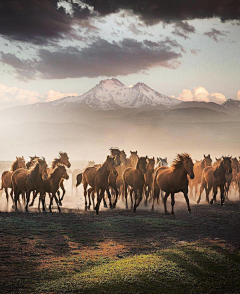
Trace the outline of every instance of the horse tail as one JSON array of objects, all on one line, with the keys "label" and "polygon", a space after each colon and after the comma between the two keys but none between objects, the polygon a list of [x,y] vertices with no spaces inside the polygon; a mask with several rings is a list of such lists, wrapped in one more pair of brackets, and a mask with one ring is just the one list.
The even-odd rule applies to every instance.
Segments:
[{"label": "horse tail", "polygon": [[76,178],[77,180],[76,187],[78,187],[80,185],[82,181],[83,173],[79,173],[81,174],[78,174]]},{"label": "horse tail", "polygon": [[0,189],[1,191],[4,187],[3,186],[3,180],[4,172],[1,177],[1,185]]}]

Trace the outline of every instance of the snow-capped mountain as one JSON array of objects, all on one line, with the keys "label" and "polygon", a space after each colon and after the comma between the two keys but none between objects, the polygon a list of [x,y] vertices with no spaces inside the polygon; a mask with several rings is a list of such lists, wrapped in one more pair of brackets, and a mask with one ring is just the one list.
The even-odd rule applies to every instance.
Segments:
[{"label": "snow-capped mountain", "polygon": [[146,105],[155,106],[161,104],[168,107],[181,103],[181,101],[166,96],[161,94],[149,87],[143,83],[138,83],[130,88],[126,86],[117,79],[113,78],[113,79],[102,80],[102,81],[89,91],[84,94],[80,96],[72,97],[67,97],[50,103],[57,105],[68,102],[80,104],[85,104],[94,109],[105,110],[112,110],[124,108],[139,108]]}]

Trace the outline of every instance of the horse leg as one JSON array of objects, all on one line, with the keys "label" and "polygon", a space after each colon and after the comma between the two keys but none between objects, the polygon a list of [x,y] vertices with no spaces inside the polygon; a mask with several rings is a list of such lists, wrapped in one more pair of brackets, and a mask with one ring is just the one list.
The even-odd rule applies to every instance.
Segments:
[{"label": "horse leg", "polygon": [[113,208],[111,200],[111,194],[109,190],[109,188],[106,189],[108,195],[109,203],[110,208]]},{"label": "horse leg", "polygon": [[52,212],[52,206],[53,200],[53,196],[50,192],[49,194],[50,200],[49,207],[49,211]]},{"label": "horse leg", "polygon": [[94,189],[92,193],[91,193],[93,205],[94,208],[95,206],[95,198]]},{"label": "horse leg", "polygon": [[214,200],[216,202],[217,188],[217,187],[215,184],[213,187],[213,197],[211,201],[210,200],[210,204],[213,204]]},{"label": "horse leg", "polygon": [[[133,187],[130,191],[131,207],[132,210],[133,208],[133,191],[134,193]],[[134,195],[135,197],[136,200],[136,194]]]},{"label": "horse leg", "polygon": [[83,184],[84,190],[85,205],[85,210],[87,210],[87,189],[88,183],[84,182]]},{"label": "horse leg", "polygon": [[52,197],[53,195],[52,199],[54,197],[55,200],[57,205],[58,211],[61,212],[60,205],[59,201],[58,203],[58,199],[55,192],[54,194],[53,192]]},{"label": "horse leg", "polygon": [[220,186],[221,200],[221,207],[223,205],[225,201],[224,192],[224,185],[222,185]]},{"label": "horse leg", "polygon": [[184,195],[187,205],[189,214],[190,212],[191,214],[191,208],[190,207],[188,195],[188,191],[186,191],[185,190]]},{"label": "horse leg", "polygon": [[4,189],[5,191],[7,202],[7,204],[9,199],[8,188],[7,187]]},{"label": "horse leg", "polygon": [[212,188],[212,185],[209,184],[207,188],[205,189],[206,191],[206,202],[210,203],[209,202],[209,195]]},{"label": "horse leg", "polygon": [[134,214],[136,212],[137,202],[138,195],[137,192],[139,190],[135,189],[137,190],[133,189],[132,189],[130,193],[131,199],[132,198],[131,194],[135,193],[134,194],[134,207],[133,205],[132,203],[133,209]]},{"label": "horse leg", "polygon": [[89,205],[88,204],[87,209],[90,209],[91,205],[91,193],[93,192],[93,188],[89,188],[91,189],[88,189],[87,194],[88,192]]},{"label": "horse leg", "polygon": [[126,183],[124,183],[124,188],[125,202],[125,208],[128,209],[127,195],[127,193],[128,187]]},{"label": "horse leg", "polygon": [[206,191],[207,186],[206,188],[206,183],[204,182],[205,183],[201,183],[200,192],[199,193],[199,197],[197,201],[197,204],[201,203],[200,202],[202,193],[205,188]]},{"label": "horse leg", "polygon": [[105,195],[103,193],[103,200],[105,209],[106,208],[108,207],[105,199]]},{"label": "horse leg", "polygon": [[175,200],[174,193],[171,193],[171,203],[172,209],[171,214],[174,215],[174,208]]},{"label": "horse leg", "polygon": [[99,209],[101,202],[101,201],[104,197],[104,193],[105,191],[101,189],[101,190],[100,194],[98,190],[97,194],[98,194],[96,207],[95,208],[97,216],[99,213]]},{"label": "horse leg", "polygon": [[32,201],[29,205],[30,207],[34,205],[34,202],[37,196],[38,192],[36,191],[37,190],[33,191],[33,197]]},{"label": "horse leg", "polygon": [[26,202],[25,211],[28,212],[28,206],[30,199],[30,193],[32,192],[28,191],[26,193]]},{"label": "horse leg", "polygon": [[149,185],[145,187],[145,198],[144,205],[147,207],[149,195],[150,193],[150,189]]},{"label": "horse leg", "polygon": [[154,211],[154,205],[155,199],[158,199],[159,197],[160,190],[159,187],[154,187],[153,201],[152,208],[151,210]]},{"label": "horse leg", "polygon": [[63,182],[63,180],[60,184],[60,186],[63,192],[61,199],[60,197],[59,205],[62,206],[62,202],[66,192]]},{"label": "horse leg", "polygon": [[142,200],[143,190],[144,189],[139,189],[139,197],[137,197],[137,203],[135,209],[136,212],[136,209],[139,205]]},{"label": "horse leg", "polygon": [[169,214],[168,210],[167,212],[167,207],[166,202],[167,204],[167,199],[170,193],[168,192],[166,192],[164,197],[163,200],[164,204],[165,214]]}]

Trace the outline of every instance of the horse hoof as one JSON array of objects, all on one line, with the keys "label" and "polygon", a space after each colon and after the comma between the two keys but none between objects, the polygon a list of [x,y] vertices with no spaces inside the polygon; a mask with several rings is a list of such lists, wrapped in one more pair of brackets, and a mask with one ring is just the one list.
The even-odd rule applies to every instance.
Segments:
[{"label": "horse hoof", "polygon": [[32,202],[30,205],[29,203],[29,207],[32,207],[33,206]]},{"label": "horse hoof", "polygon": [[62,206],[62,202],[59,202],[59,205]]},{"label": "horse hoof", "polygon": [[152,206],[151,211],[154,211],[154,208]]},{"label": "horse hoof", "polygon": [[128,206],[125,206],[126,211],[128,208]]},{"label": "horse hoof", "polygon": [[87,209],[90,210],[90,206],[87,206]]},{"label": "horse hoof", "polygon": [[47,213],[47,211],[45,210],[43,210],[43,213]]},{"label": "horse hoof", "polygon": [[196,203],[199,204],[200,202],[199,198]]},{"label": "horse hoof", "polygon": [[99,215],[99,211],[97,209],[96,211],[96,215]]},{"label": "horse hoof", "polygon": [[86,205],[85,207],[85,211],[87,211],[88,207]]},{"label": "horse hoof", "polygon": [[165,215],[169,215],[171,214],[167,211],[165,211]]},{"label": "horse hoof", "polygon": [[148,205],[147,201],[146,203],[145,201],[144,206],[147,207]]},{"label": "horse hoof", "polygon": [[104,204],[104,208],[108,208],[107,204]]},{"label": "horse hoof", "polygon": [[213,200],[211,200],[210,203],[211,206],[213,204]]},{"label": "horse hoof", "polygon": [[112,206],[110,206],[110,209],[114,209],[114,207]]}]

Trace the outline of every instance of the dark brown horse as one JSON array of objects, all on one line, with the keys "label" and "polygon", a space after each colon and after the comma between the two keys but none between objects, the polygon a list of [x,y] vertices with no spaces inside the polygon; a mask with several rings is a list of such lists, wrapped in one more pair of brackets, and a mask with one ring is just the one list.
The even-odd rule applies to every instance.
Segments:
[{"label": "dark brown horse", "polygon": [[195,176],[194,179],[190,180],[189,183],[190,191],[190,195],[194,194],[193,193],[193,189],[195,186],[195,197],[198,193],[198,188],[201,183],[201,178],[203,169],[208,166],[212,166],[212,160],[209,153],[207,156],[204,153],[204,159],[199,162],[198,160],[194,165],[193,171]]},{"label": "dark brown horse", "polygon": [[1,186],[0,190],[4,189],[5,190],[7,202],[8,202],[9,198],[8,189],[9,187],[11,190],[10,195],[13,201],[12,179],[12,175],[14,171],[20,168],[26,168],[25,161],[25,160],[23,156],[21,157],[16,157],[16,160],[13,162],[9,171],[4,171],[2,175],[2,179]]},{"label": "dark brown horse", "polygon": [[[108,178],[111,171],[112,171],[117,174],[115,167],[116,163],[115,162],[115,157],[112,157],[108,155],[105,161],[102,165],[94,165],[96,166],[86,168],[82,175],[82,179],[84,191],[85,205],[85,210],[90,209],[91,203],[90,195],[92,195],[92,200],[94,200],[94,192],[98,192],[98,200],[101,202],[100,200],[99,187],[102,188],[101,191],[101,199],[103,198],[104,202],[104,206],[106,206],[106,203],[103,196],[105,191],[108,187],[109,185]],[[88,193],[89,204],[88,206],[87,202],[87,195]],[[97,208],[96,211],[98,213],[100,202]],[[89,185],[90,187],[91,188],[87,189]],[[102,184],[101,182],[102,179]]]},{"label": "dark brown horse", "polygon": [[216,201],[216,198],[218,187],[220,188],[221,196],[221,205],[223,205],[225,200],[224,191],[224,190],[226,183],[226,175],[228,175],[232,173],[231,161],[231,157],[222,157],[220,164],[215,167],[206,167],[203,171],[202,175],[201,186],[199,196],[197,203],[199,203],[201,199],[201,195],[204,189],[205,189],[206,193],[206,199],[208,203],[209,201],[209,194],[211,190],[212,188],[213,190],[213,198],[210,202],[210,204],[213,204],[213,201]]},{"label": "dark brown horse", "polygon": [[144,203],[146,207],[147,205],[147,204],[149,196],[152,197],[152,195],[153,179],[155,164],[155,158],[153,157],[154,158],[149,158],[147,159],[147,163],[145,177],[145,188],[144,186],[145,194],[145,199]]},{"label": "dark brown horse", "polygon": [[171,193],[171,201],[172,209],[171,214],[174,214],[174,209],[175,199],[174,195],[179,192],[183,192],[188,208],[189,214],[191,211],[189,203],[188,194],[188,174],[192,180],[194,177],[193,167],[194,165],[192,160],[189,154],[184,153],[182,154],[178,154],[173,163],[171,167],[159,167],[156,171],[154,181],[154,197],[153,201],[152,210],[154,210],[154,201],[159,198],[159,195],[161,190],[165,192],[165,195],[163,199],[165,211],[165,214],[168,214],[166,203],[168,197]]},{"label": "dark brown horse", "polygon": [[[64,178],[65,179],[68,180],[69,178],[66,168],[64,165],[58,164],[54,169],[49,176],[47,180],[44,180],[44,191],[45,193],[49,193],[50,198],[50,202],[49,207],[50,212],[52,212],[52,209],[51,209],[53,201],[53,197],[55,199],[59,212],[61,211],[56,194],[59,189],[60,185],[60,184]],[[40,199],[39,197],[39,201],[40,203]]]},{"label": "dark brown horse", "polygon": [[37,158],[31,168],[29,170],[21,168],[13,172],[12,177],[12,185],[14,193],[15,206],[15,210],[17,210],[17,203],[19,199],[19,195],[24,192],[26,192],[26,197],[27,201],[25,209],[28,211],[28,204],[30,199],[30,195],[31,191],[39,191],[43,206],[43,211],[45,211],[44,200],[43,201],[44,189],[44,184],[43,180],[48,178],[47,168],[47,164],[45,160],[46,159],[43,159]]},{"label": "dark brown horse", "polygon": [[[146,172],[147,161],[147,157],[140,157],[137,162],[136,168],[132,167],[126,169],[123,173],[124,189],[126,205],[126,210],[128,207],[127,199],[128,185],[132,188],[130,192],[131,199],[131,203],[133,207],[133,212],[136,212],[136,209],[140,203],[142,199],[142,196],[145,183],[145,178],[144,176]],[[135,197],[134,206],[133,205],[133,201],[132,196],[134,192],[134,199]]]}]

